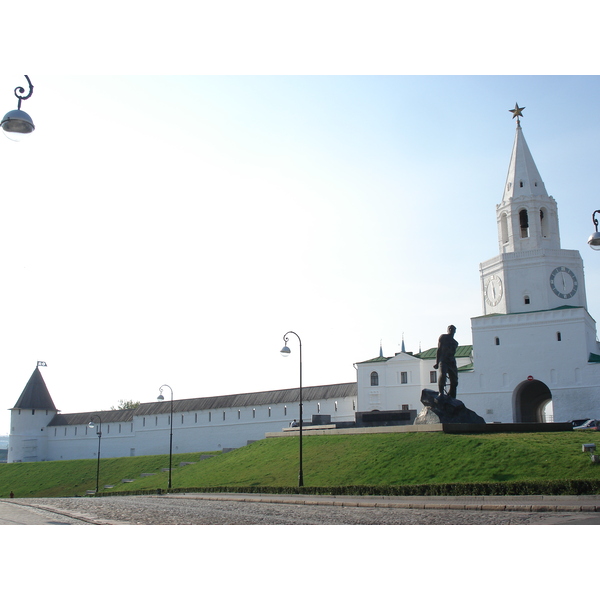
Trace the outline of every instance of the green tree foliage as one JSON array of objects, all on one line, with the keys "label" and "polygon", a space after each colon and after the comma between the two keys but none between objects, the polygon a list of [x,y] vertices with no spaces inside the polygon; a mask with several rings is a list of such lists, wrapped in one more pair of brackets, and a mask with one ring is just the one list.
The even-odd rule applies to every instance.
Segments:
[{"label": "green tree foliage", "polygon": [[117,407],[113,406],[111,406],[110,410],[116,410],[133,409],[137,408],[140,404],[140,402],[139,401],[127,400],[119,400]]}]

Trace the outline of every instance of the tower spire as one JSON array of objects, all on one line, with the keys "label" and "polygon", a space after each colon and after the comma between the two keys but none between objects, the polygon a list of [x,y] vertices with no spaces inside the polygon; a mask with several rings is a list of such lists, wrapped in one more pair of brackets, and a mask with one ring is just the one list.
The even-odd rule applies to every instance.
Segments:
[{"label": "tower spire", "polygon": [[556,202],[547,192],[535,162],[524,137],[520,122],[524,108],[517,104],[510,111],[517,120],[516,131],[501,203],[497,207],[497,215],[499,231],[499,244],[501,253],[510,252],[527,251],[540,248],[560,249],[560,240]]}]

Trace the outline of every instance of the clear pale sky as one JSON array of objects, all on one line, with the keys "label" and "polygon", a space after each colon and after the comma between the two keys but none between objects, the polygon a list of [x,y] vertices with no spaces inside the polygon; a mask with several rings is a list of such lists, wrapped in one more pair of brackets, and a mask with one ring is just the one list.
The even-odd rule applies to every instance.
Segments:
[{"label": "clear pale sky", "polygon": [[[470,317],[482,314],[478,263],[498,254],[495,206],[501,199],[516,126],[509,109],[525,105],[522,129],[548,191],[558,201],[562,247],[578,249],[584,257],[590,314],[600,316],[600,256],[587,248],[600,180],[599,77],[587,76],[51,76],[29,73],[35,92],[22,106],[36,122],[36,132],[22,144],[0,139],[5,172],[0,245],[3,291],[2,351],[4,409],[12,408],[39,359],[49,364],[41,370],[57,407],[64,412],[108,409],[122,400],[154,401],[162,383],[171,385],[176,399],[294,387],[298,384],[297,340],[291,339],[292,358],[281,359],[282,335],[292,329],[303,341],[304,385],[354,381],[354,363],[377,356],[380,342],[387,357],[400,350],[403,334],[408,352],[433,347],[449,323],[456,324],[459,343],[471,344]],[[5,111],[16,108],[15,86],[27,84],[23,76],[0,77],[0,101]],[[0,412],[0,433],[9,432],[9,411]],[[73,91],[66,111],[72,123],[57,117],[64,113],[65,90]]]}]

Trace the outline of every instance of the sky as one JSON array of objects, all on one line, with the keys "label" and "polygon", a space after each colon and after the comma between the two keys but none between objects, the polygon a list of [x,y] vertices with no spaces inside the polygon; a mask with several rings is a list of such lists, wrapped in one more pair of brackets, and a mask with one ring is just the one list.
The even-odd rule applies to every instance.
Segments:
[{"label": "sky", "polygon": [[[109,409],[121,400],[154,401],[162,384],[171,385],[176,399],[285,388],[298,386],[298,340],[290,336],[291,358],[280,357],[284,333],[294,330],[302,340],[303,382],[306,386],[355,381],[354,363],[378,356],[380,343],[387,357],[400,350],[403,338],[408,351],[431,348],[451,322],[461,345],[471,343],[470,318],[483,314],[478,265],[498,253],[495,207],[501,199],[516,127],[510,108],[525,105],[521,126],[546,187],[558,203],[562,247],[579,250],[585,261],[589,313],[600,316],[600,256],[586,247],[600,186],[600,115],[597,108],[600,80],[597,76],[216,76],[116,75],[62,76],[28,73],[35,91],[21,106],[33,119],[37,130],[23,143],[0,139],[5,171],[0,244],[4,310],[1,318],[4,409],[0,414],[0,433],[8,433],[10,412],[39,360],[48,363],[41,371],[57,408],[65,413]],[[28,86],[22,75],[0,77],[0,101],[6,111],[16,108],[15,86]]]}]

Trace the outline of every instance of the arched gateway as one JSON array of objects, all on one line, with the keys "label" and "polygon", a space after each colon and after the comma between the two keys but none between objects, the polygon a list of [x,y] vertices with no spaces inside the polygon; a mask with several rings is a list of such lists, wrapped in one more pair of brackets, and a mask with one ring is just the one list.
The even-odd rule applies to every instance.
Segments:
[{"label": "arched gateway", "polygon": [[514,422],[537,423],[544,422],[544,410],[546,406],[552,399],[552,395],[548,386],[541,381],[533,379],[521,382],[515,389],[513,395],[514,417]]}]

